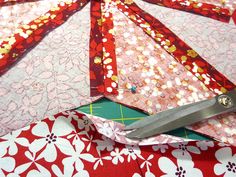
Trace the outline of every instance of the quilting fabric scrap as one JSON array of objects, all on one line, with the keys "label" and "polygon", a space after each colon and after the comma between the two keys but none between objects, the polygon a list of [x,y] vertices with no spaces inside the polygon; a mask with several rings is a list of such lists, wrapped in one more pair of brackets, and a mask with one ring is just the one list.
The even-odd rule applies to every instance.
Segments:
[{"label": "quilting fabric scrap", "polygon": [[209,176],[216,176],[233,177],[236,173],[236,147],[227,145],[223,143],[211,141],[199,141],[172,143],[160,145],[141,146],[117,143],[103,135],[99,134],[90,119],[85,115],[76,111],[62,112],[26,127],[8,134],[0,138],[0,176],[14,177],[25,176],[29,177],[46,176],[67,176],[65,177],[88,176],[110,176],[139,177],[143,176],[148,177],[163,176],[192,176],[196,177]]}]

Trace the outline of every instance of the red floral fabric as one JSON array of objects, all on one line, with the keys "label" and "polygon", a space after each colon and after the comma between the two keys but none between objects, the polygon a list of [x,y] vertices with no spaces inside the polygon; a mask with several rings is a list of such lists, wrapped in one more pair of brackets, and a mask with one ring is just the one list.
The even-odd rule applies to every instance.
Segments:
[{"label": "red floral fabric", "polygon": [[210,141],[201,141],[185,142],[156,145],[142,146],[125,144],[121,144],[111,140],[103,135],[99,134],[90,119],[80,112],[74,111],[66,111],[47,118],[22,129],[15,131],[0,138],[0,176],[68,176],[112,176],[139,177],[143,176],[147,177],[162,176],[192,176],[196,177],[207,176],[224,176],[226,177],[235,176],[236,172],[236,147],[221,143]]},{"label": "red floral fabric", "polygon": [[103,54],[102,29],[101,8],[100,2],[95,0],[91,0],[91,6],[90,13],[91,11],[90,17],[91,21],[90,38],[89,59],[90,57],[90,84],[91,96],[101,95],[104,91],[103,78],[104,73],[103,72],[102,60]]}]

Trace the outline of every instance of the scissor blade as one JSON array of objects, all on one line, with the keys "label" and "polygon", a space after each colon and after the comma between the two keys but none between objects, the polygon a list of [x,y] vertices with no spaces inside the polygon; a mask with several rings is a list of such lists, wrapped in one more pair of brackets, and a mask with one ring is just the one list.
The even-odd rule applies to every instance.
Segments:
[{"label": "scissor blade", "polygon": [[[128,130],[136,129],[141,128],[153,123],[158,120],[168,117],[170,115],[172,115],[178,112],[187,109],[185,108],[192,107],[194,105],[196,105],[196,103],[192,103],[190,104],[186,104],[188,105],[181,106],[171,109],[164,111],[161,112],[150,116],[148,116],[141,120],[135,122],[129,125],[124,128],[125,131]],[[200,102],[205,102],[206,100],[202,101]]]},{"label": "scissor blade", "polygon": [[[148,137],[165,132],[184,126],[189,125],[194,123],[214,116],[217,115],[229,112],[236,111],[236,107],[235,105],[229,108],[227,108],[218,103],[217,99],[219,98],[217,97],[214,98],[206,101],[199,104],[194,105],[191,109],[191,107],[185,109],[185,111],[180,111],[171,115],[168,116],[153,123],[141,128],[139,128],[130,133],[126,135],[126,137],[134,139],[142,139]],[[236,100],[235,90],[230,96],[232,96],[234,101]],[[193,112],[191,111],[196,108],[196,111]]]}]

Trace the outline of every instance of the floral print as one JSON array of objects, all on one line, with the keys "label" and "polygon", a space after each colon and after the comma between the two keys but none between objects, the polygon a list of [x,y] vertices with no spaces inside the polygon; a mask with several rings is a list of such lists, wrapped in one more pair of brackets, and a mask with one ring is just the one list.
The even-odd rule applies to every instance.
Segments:
[{"label": "floral print", "polygon": [[[223,175],[227,177],[234,175],[235,167],[235,156],[236,151],[235,147],[212,141],[201,142],[201,147],[207,147],[209,148],[198,149],[199,141],[175,143],[176,144],[168,143],[158,147],[166,150],[162,152],[155,151],[157,145],[148,145],[144,146],[124,144],[116,142],[106,137],[98,132],[92,123],[93,128],[87,129],[85,127],[82,129],[78,128],[76,120],[83,120],[85,115],[77,111],[66,111],[55,115],[50,118],[46,118],[29,126],[0,138],[0,175],[3,176],[64,176],[70,177],[75,176],[103,176],[105,172],[109,171],[109,175],[116,176],[138,177],[139,176],[153,177],[158,176],[191,176],[210,176]],[[186,149],[184,157],[181,153],[175,154],[177,147],[185,147]],[[19,151],[5,150],[1,150],[6,148],[5,143],[8,142],[8,147],[16,147]],[[78,117],[75,119],[71,117],[72,114]]]},{"label": "floral print", "polygon": [[[0,77],[0,104],[5,105],[0,108],[1,127],[0,125],[0,135],[3,135],[11,131],[25,126],[42,118],[47,115],[52,115],[58,112],[79,107],[77,106],[88,104],[100,97],[90,97],[89,72],[89,62],[87,59],[89,54],[88,50],[89,36],[89,31],[86,30],[89,28],[89,6],[82,10],[83,11],[77,13],[60,27],[54,30],[48,35],[44,39],[10,70]],[[80,40],[80,44],[76,42]],[[81,19],[79,22],[76,20]]]}]

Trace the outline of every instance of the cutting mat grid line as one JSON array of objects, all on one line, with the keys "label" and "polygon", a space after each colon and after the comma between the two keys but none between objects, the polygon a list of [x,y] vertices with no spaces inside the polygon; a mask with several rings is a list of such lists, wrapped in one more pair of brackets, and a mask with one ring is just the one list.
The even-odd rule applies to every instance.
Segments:
[{"label": "cutting mat grid line", "polygon": [[[128,125],[138,120],[145,118],[148,115],[144,113],[127,107],[123,105],[116,103],[104,98],[88,105],[77,108],[80,111],[93,115],[101,117],[118,122],[123,124]],[[176,136],[190,139],[201,140],[209,140],[211,139],[207,137],[194,132],[184,128],[182,128],[169,132],[168,133],[168,134]]]}]

